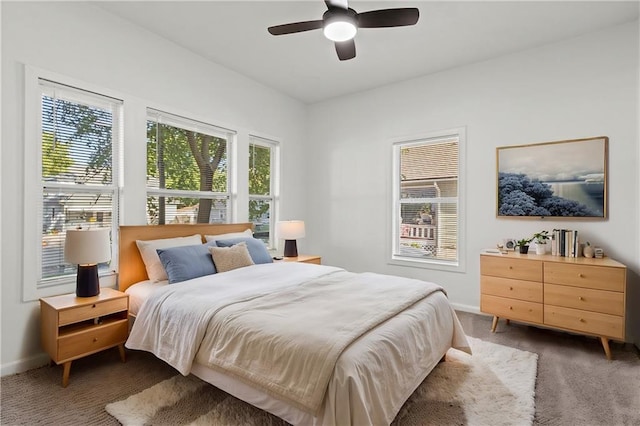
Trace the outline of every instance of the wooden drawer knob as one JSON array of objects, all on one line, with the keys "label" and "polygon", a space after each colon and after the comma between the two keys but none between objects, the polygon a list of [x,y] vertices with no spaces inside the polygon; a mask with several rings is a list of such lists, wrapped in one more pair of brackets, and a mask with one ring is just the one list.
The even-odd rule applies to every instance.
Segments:
[{"label": "wooden drawer knob", "polygon": [[95,337],[93,340],[94,343],[98,341],[97,337],[96,339]]},{"label": "wooden drawer knob", "polygon": [[513,290],[513,286],[512,288],[510,285],[509,290]]},{"label": "wooden drawer knob", "polygon": [[584,275],[581,273],[579,273],[578,276],[580,278],[584,278]]},{"label": "wooden drawer knob", "polygon": [[93,303],[92,308],[96,308],[96,304],[94,304]]},{"label": "wooden drawer knob", "polygon": [[584,300],[582,296],[578,296],[578,300],[582,301],[583,300]]},{"label": "wooden drawer knob", "polygon": [[579,321],[584,323],[586,321],[582,318],[580,318]]},{"label": "wooden drawer knob", "polygon": [[510,308],[508,309],[513,310],[513,307],[511,306],[508,307]]},{"label": "wooden drawer knob", "polygon": [[508,269],[510,269],[510,270],[514,268],[511,266],[509,266]]}]

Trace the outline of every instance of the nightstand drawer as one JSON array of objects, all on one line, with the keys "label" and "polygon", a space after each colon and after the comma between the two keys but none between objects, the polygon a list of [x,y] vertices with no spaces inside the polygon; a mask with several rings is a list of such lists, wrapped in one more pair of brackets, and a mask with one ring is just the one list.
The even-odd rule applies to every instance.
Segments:
[{"label": "nightstand drawer", "polygon": [[481,311],[487,313],[500,317],[516,320],[538,323],[542,323],[543,319],[543,305],[539,303],[529,302],[506,298],[482,294],[481,297]]},{"label": "nightstand drawer", "polygon": [[543,299],[543,288],[541,282],[526,281],[490,276],[481,276],[481,293],[490,295],[499,296],[521,300],[542,303]]},{"label": "nightstand drawer", "polygon": [[71,334],[60,337],[58,344],[58,362],[62,362],[90,354],[125,342],[128,335],[128,319],[123,319],[108,324],[98,325],[89,329],[78,331]]},{"label": "nightstand drawer", "polygon": [[71,324],[117,312],[128,310],[128,299],[125,297],[115,299],[73,307],[59,311],[58,322],[60,326]]},{"label": "nightstand drawer", "polygon": [[544,291],[544,299],[546,304],[583,310],[610,314],[620,316],[624,316],[624,294],[619,292],[581,288],[561,285],[549,284],[545,284]]},{"label": "nightstand drawer", "polygon": [[619,339],[624,339],[624,317],[600,313],[591,312],[568,308],[546,305],[544,306],[544,319],[545,325],[549,325],[577,331],[585,332],[591,334]]},{"label": "nightstand drawer", "polygon": [[557,263],[545,263],[544,278],[545,283],[551,283],[611,291],[624,292],[625,288],[625,269],[619,268],[606,267]]},{"label": "nightstand drawer", "polygon": [[502,257],[494,256],[481,256],[481,275],[484,275],[523,280],[542,282],[543,274],[543,265],[541,261],[535,261],[511,258],[507,256]]}]

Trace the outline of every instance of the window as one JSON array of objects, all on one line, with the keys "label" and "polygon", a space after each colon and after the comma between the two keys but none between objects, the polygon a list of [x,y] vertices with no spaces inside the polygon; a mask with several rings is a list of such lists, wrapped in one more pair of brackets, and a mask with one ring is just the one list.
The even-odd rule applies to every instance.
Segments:
[{"label": "window", "polygon": [[464,129],[436,133],[410,141],[402,141],[394,144],[394,170],[393,183],[394,203],[392,233],[393,242],[392,260],[414,265],[424,265],[445,269],[463,270],[463,266],[461,237],[463,210],[461,206],[462,180],[460,174],[464,157]]},{"label": "window", "polygon": [[230,141],[236,133],[212,125],[159,111],[149,109],[147,123],[147,224],[187,223],[225,223],[231,220],[229,153]]},{"label": "window", "polygon": [[[26,118],[25,181],[25,282],[36,282],[35,290],[25,285],[25,299],[29,300],[44,294],[38,290],[75,283],[76,265],[65,263],[64,250],[66,230],[77,228],[110,228],[112,237],[117,234],[118,218],[118,208],[117,161],[120,142],[122,101],[77,88],[39,78],[35,88],[27,90],[27,110],[33,111],[33,117]],[[113,269],[108,262],[98,266],[101,276]],[[33,266],[34,250],[37,268]],[[112,244],[114,252],[118,244]]]},{"label": "window", "polygon": [[275,192],[277,178],[276,173],[277,167],[278,143],[254,136],[250,137],[248,177],[249,187],[249,221],[254,223],[254,236],[262,240],[269,247],[274,247],[273,233],[275,216]]}]

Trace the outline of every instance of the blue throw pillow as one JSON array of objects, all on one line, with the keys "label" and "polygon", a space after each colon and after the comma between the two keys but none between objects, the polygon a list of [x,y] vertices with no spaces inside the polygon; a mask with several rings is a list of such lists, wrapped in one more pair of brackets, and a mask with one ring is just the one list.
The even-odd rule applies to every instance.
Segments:
[{"label": "blue throw pillow", "polygon": [[212,243],[204,244],[174,247],[161,249],[156,250],[167,275],[169,283],[171,284],[202,276],[214,274],[217,272],[211,256],[208,250],[209,246],[216,246]]},{"label": "blue throw pillow", "polygon": [[255,265],[256,264],[271,263],[274,261],[268,252],[262,240],[250,237],[246,237],[244,238],[237,238],[221,240],[217,240],[215,241],[218,247],[229,247],[242,242],[246,243],[249,253]]}]

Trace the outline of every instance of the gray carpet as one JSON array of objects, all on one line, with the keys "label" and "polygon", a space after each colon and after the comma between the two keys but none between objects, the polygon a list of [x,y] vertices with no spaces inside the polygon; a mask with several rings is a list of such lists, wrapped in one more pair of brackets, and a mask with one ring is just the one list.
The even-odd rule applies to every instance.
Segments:
[{"label": "gray carpet", "polygon": [[[534,425],[640,425],[640,356],[633,346],[612,343],[613,361],[607,361],[597,339],[540,329],[513,323],[508,327],[501,321],[496,334],[490,333],[491,318],[460,312],[459,317],[467,334],[488,341],[532,352],[539,354],[536,390],[536,414]],[[16,375],[3,377],[1,381],[1,406],[0,425],[74,424],[115,425],[120,424],[104,410],[105,405],[141,391],[176,374],[173,369],[149,354],[135,351],[127,351],[127,363],[120,363],[117,349],[113,349],[74,362],[71,370],[70,385],[67,389],[60,388],[62,367],[44,367]],[[218,398],[220,391],[213,389],[209,398]],[[271,422],[269,416],[264,416],[265,422]]]}]

